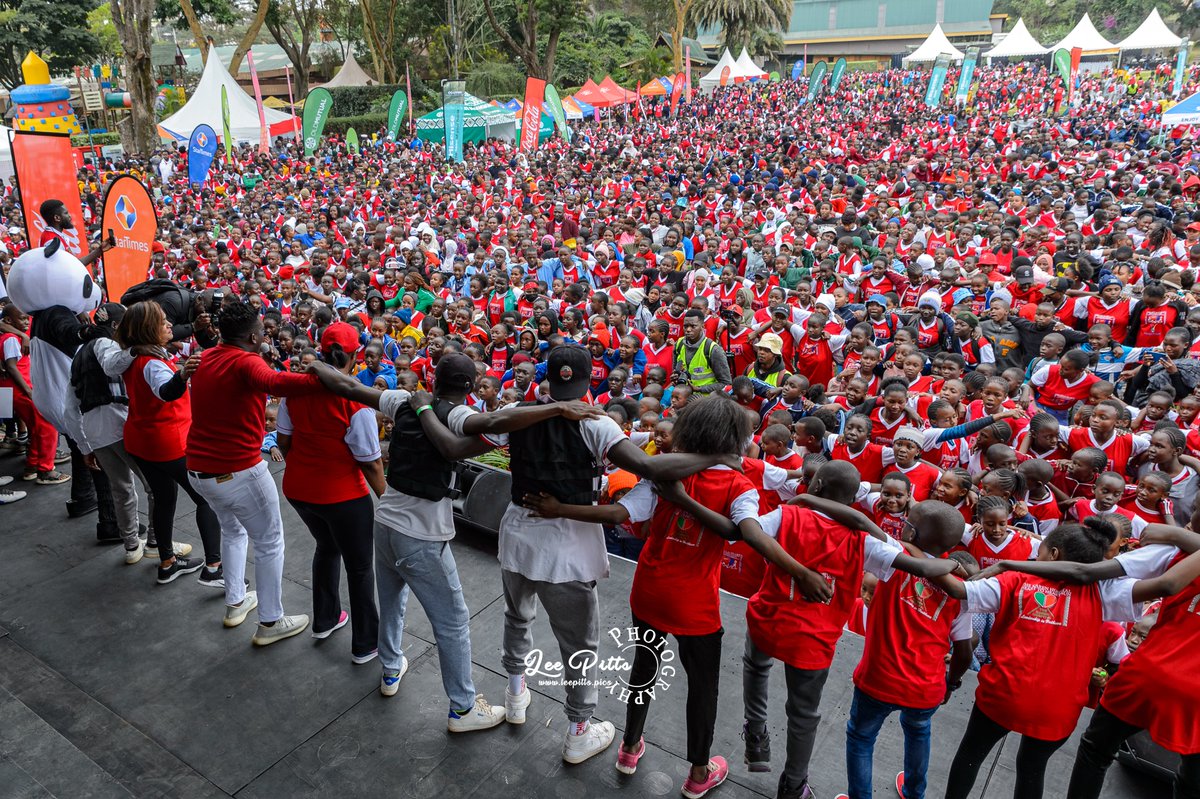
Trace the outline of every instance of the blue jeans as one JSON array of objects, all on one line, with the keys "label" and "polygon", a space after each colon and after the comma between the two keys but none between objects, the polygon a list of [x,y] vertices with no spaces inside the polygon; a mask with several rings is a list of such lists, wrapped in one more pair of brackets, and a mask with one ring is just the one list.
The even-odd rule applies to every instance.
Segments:
[{"label": "blue jeans", "polygon": [[937,708],[915,709],[878,701],[855,687],[846,734],[846,752],[849,799],[870,799],[872,795],[872,773],[874,745],[882,724],[891,713],[898,710],[904,735],[904,749],[905,799],[924,799],[931,743],[931,719]]},{"label": "blue jeans", "polygon": [[399,672],[402,661],[402,642],[407,601],[410,589],[421,604],[432,626],[436,640],[444,689],[449,697],[451,710],[463,710],[474,706],[476,695],[471,672],[471,644],[469,634],[469,616],[455,562],[448,541],[430,541],[413,538],[382,524],[375,523],[376,573],[380,617],[378,647],[383,672]]}]

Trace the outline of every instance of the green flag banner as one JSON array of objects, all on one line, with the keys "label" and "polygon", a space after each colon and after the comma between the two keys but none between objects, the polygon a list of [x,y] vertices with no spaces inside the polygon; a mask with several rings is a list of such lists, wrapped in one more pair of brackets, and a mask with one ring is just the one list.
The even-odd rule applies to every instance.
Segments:
[{"label": "green flag banner", "polygon": [[831,73],[829,90],[831,94],[836,92],[844,73],[846,69],[847,63],[845,57],[839,57],[835,63]]},{"label": "green flag banner", "polygon": [[930,79],[924,101],[927,108],[935,108],[939,106],[949,67],[949,57],[943,54],[937,57],[931,72]]},{"label": "green flag banner", "polygon": [[346,144],[348,152],[352,154],[358,154],[360,151],[360,144],[357,132],[351,126],[346,133]]},{"label": "green flag banner", "polygon": [[1065,86],[1069,83],[1071,68],[1071,53],[1065,48],[1060,48],[1053,54],[1053,63]]},{"label": "green flag banner", "polygon": [[566,122],[565,113],[560,97],[555,87],[551,84],[547,84],[544,90],[544,96],[543,105],[550,113],[561,136],[569,145],[571,140],[571,132]]},{"label": "green flag banner", "polygon": [[393,95],[389,107],[387,133],[388,139],[394,141],[397,139],[399,130],[408,104],[407,97],[403,89],[396,91]]},{"label": "green flag banner", "polygon": [[819,95],[823,87],[824,80],[828,69],[828,65],[826,61],[822,60],[815,64],[809,79],[809,83],[807,95],[807,99],[811,101],[815,100]]},{"label": "green flag banner", "polygon": [[333,98],[329,91],[323,88],[314,88],[308,92],[304,108],[302,133],[305,155],[310,156],[318,147],[326,121],[330,115],[333,104]]},{"label": "green flag banner", "polygon": [[968,100],[969,92],[980,51],[980,47],[968,47],[963,60],[955,95],[956,105],[965,106]]},{"label": "green flag banner", "polygon": [[231,159],[233,154],[233,142],[230,127],[230,113],[227,90],[225,86],[221,86],[221,105],[224,145],[226,153],[226,157]]}]

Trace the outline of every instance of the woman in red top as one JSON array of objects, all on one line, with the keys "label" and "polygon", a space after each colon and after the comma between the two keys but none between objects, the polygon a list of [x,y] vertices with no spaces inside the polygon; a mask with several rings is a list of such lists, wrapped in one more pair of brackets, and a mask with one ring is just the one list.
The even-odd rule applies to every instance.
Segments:
[{"label": "woman in red top", "polygon": [[[138,465],[154,497],[152,525],[159,543],[160,561],[157,577],[158,584],[168,584],[182,574],[195,572],[207,565],[200,577],[200,583],[224,589],[220,550],[220,524],[210,505],[190,486],[185,462],[186,442],[192,419],[187,383],[199,363],[199,356],[189,357],[181,371],[176,371],[165,348],[172,338],[172,326],[159,305],[146,300],[129,307],[116,332],[116,340],[134,359],[123,375],[129,402],[124,429],[124,448]],[[181,486],[196,505],[197,524],[205,550],[205,562],[176,555],[172,534],[178,493]]]},{"label": "woman in red top", "polygon": [[[374,598],[373,543],[374,508],[367,485],[378,497],[384,493],[385,483],[374,409],[332,394],[324,393],[281,399],[277,423],[277,443],[287,460],[281,489],[316,541],[312,568],[313,590],[313,637],[324,638],[347,623],[347,613],[341,609],[339,594],[340,562],[344,560],[349,592],[352,627],[351,656],[356,665],[366,663],[377,656],[378,614]],[[321,341],[324,360],[347,375],[354,368],[359,341],[356,329],[338,321],[324,330]]]},{"label": "woman in red top", "polygon": [[[941,578],[937,585],[952,597],[965,601],[968,612],[996,614],[990,641],[991,660],[980,673],[975,704],[949,773],[946,799],[966,799],[989,752],[1011,731],[1022,735],[1017,755],[1015,796],[1032,799],[1042,797],[1046,763],[1072,734],[1087,698],[1096,645],[1103,620],[1134,621],[1139,616],[1138,603],[1175,593],[1200,574],[1199,554],[1167,576],[1148,580],[1108,580],[1093,586],[1011,571],[966,583]],[[1058,526],[1042,543],[1038,561],[1101,562],[1118,532],[1104,519],[1092,517],[1080,524]],[[1047,691],[1046,653],[1054,653],[1056,684]]]}]

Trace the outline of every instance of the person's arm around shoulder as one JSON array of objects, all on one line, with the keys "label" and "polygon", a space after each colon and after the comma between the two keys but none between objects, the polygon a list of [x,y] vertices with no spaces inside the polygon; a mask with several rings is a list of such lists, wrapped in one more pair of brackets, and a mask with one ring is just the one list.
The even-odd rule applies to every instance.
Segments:
[{"label": "person's arm around shoulder", "polygon": [[307,367],[307,374],[316,376],[322,386],[331,393],[376,409],[381,409],[381,398],[384,392],[364,385],[354,377],[343,373],[331,366],[322,362],[314,362]]},{"label": "person's arm around shoulder", "polygon": [[244,378],[252,390],[279,397],[288,396],[300,396],[318,393],[323,390],[321,381],[310,372],[301,373],[279,372],[273,371],[258,354],[248,353],[249,357],[244,359],[245,363],[241,367]]}]

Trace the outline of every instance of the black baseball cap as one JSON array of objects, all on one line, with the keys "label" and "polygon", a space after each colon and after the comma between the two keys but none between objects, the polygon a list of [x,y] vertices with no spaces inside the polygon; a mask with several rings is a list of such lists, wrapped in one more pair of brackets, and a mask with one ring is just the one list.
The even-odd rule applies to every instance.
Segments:
[{"label": "black baseball cap", "polygon": [[552,399],[562,401],[581,399],[588,390],[591,380],[592,359],[589,351],[581,347],[572,345],[562,345],[551,350],[548,356],[546,376],[549,383],[549,392]]},{"label": "black baseball cap", "polygon": [[441,357],[435,369],[435,382],[438,387],[455,391],[469,391],[474,388],[477,377],[475,362],[469,357],[461,353],[447,353]]}]

